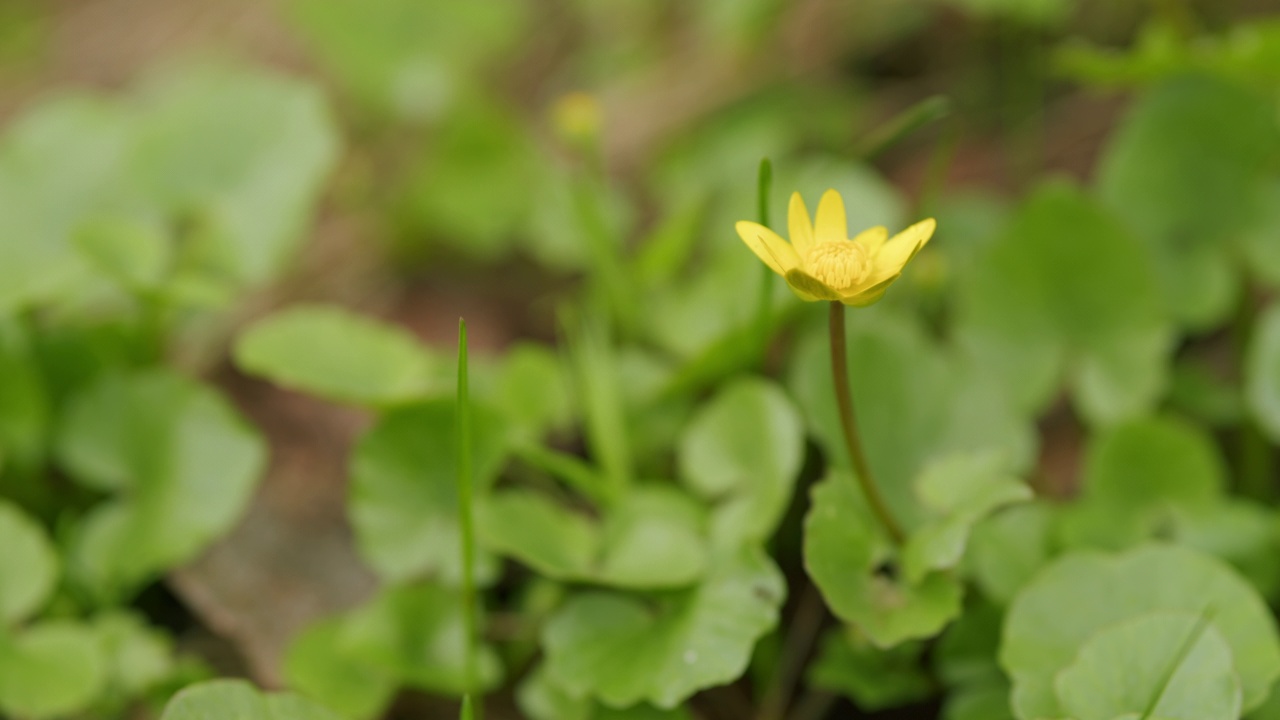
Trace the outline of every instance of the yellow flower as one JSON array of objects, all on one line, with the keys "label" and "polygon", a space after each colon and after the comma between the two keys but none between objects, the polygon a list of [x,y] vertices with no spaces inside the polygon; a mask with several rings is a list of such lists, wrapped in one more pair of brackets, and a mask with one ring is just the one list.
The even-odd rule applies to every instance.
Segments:
[{"label": "yellow flower", "polygon": [[905,265],[930,239],[937,224],[932,218],[918,222],[890,239],[886,228],[879,226],[865,230],[852,239],[848,237],[846,213],[842,197],[834,190],[827,190],[820,200],[816,214],[816,223],[811,223],[806,207],[798,192],[791,196],[788,217],[790,239],[789,243],[767,227],[751,221],[739,221],[735,228],[743,241],[773,271],[783,276],[794,293],[804,301],[838,301],[846,305],[865,306],[879,300],[892,282],[900,276]]}]

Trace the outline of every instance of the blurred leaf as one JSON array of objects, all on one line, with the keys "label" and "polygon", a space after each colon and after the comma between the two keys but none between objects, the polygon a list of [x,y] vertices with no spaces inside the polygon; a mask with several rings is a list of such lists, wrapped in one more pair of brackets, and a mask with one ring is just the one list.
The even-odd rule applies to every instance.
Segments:
[{"label": "blurred leaf", "polygon": [[0,499],[0,546],[5,550],[0,555],[0,633],[4,632],[3,626],[24,620],[38,610],[46,602],[54,588],[59,572],[59,559],[54,547],[41,526],[14,504]]},{"label": "blurred leaf", "polygon": [[976,262],[963,287],[962,334],[976,362],[1016,388],[1021,406],[1039,412],[1056,393],[1060,376],[1065,372],[1076,388],[1076,405],[1091,422],[1107,423],[1138,414],[1156,402],[1164,382],[1166,356],[1170,349],[1171,329],[1162,312],[1156,280],[1145,250],[1112,217],[1073,186],[1055,182],[1040,187],[1019,211],[1004,234]]},{"label": "blurred leaf", "polygon": [[586,438],[593,458],[600,466],[607,481],[606,494],[610,500],[623,496],[634,479],[634,457],[624,397],[620,393],[622,372],[619,367],[619,359],[605,326],[599,320],[589,320],[576,327],[567,329],[573,373],[576,380],[577,403],[583,410]]},{"label": "blurred leaf", "polygon": [[274,277],[294,255],[310,217],[322,185],[337,161],[339,129],[318,86],[259,69],[222,63],[176,65],[152,78],[141,94],[140,140],[134,165],[135,179],[143,196],[167,209],[170,219],[195,221],[196,230],[178,256],[178,275],[192,274],[235,287],[260,284]]},{"label": "blurred leaf", "polygon": [[[461,596],[455,589],[433,584],[419,584],[385,589],[372,601],[345,617],[338,638],[340,648],[385,671],[407,685],[432,692],[460,693],[466,689],[468,678],[465,656],[466,633]],[[482,687],[493,687],[501,677],[501,666],[493,649],[481,644],[478,650],[478,676]]]},{"label": "blurred leaf", "polygon": [[8,462],[21,467],[37,467],[41,462],[48,442],[51,420],[51,400],[48,396],[41,359],[37,357],[30,334],[18,322],[0,320],[0,444],[7,452]]},{"label": "blurred leaf", "polygon": [[1272,305],[1259,316],[1253,329],[1245,361],[1245,398],[1249,408],[1261,427],[1273,441],[1280,441],[1280,305]]},{"label": "blurred leaf", "polygon": [[[548,268],[562,272],[591,270],[593,243],[607,242],[609,247],[621,248],[635,222],[635,211],[626,195],[604,178],[583,179],[577,171],[545,154],[536,158],[538,166],[529,170],[521,182],[532,187],[522,187],[519,192],[532,193],[532,205],[527,227],[521,228],[525,243],[521,248]],[[593,213],[592,217],[584,217],[582,205],[589,202]]]},{"label": "blurred leaf", "polygon": [[160,720],[210,720],[214,718],[234,718],[238,720],[337,720],[337,716],[317,705],[296,695],[286,694],[263,694],[247,682],[240,680],[214,680],[191,686],[174,696],[165,708]]},{"label": "blurred leaf", "polygon": [[177,671],[172,638],[164,631],[156,627],[148,626],[140,616],[121,610],[112,610],[93,617],[92,626],[102,646],[107,670],[107,689],[123,698],[136,698],[172,676]]},{"label": "blurred leaf", "polygon": [[1167,304],[1183,323],[1201,328],[1224,318],[1237,292],[1237,281],[1224,249],[1250,222],[1263,203],[1264,175],[1280,154],[1280,129],[1268,101],[1239,87],[1209,76],[1187,76],[1164,82],[1145,95],[1112,138],[1099,169],[1100,194],[1151,249]]},{"label": "blurred leaf", "polygon": [[11,637],[0,631],[0,711],[18,717],[38,719],[60,717],[86,710],[102,689],[106,678],[106,668],[98,641],[89,628],[74,622],[56,620],[32,624]]},{"label": "blurred leaf", "polygon": [[1000,681],[995,681],[965,688],[947,695],[940,720],[1015,720],[1009,705],[1009,689],[1007,683]]},{"label": "blurred leaf", "polygon": [[1184,359],[1175,362],[1169,392],[1169,402],[1172,407],[1213,427],[1231,426],[1240,423],[1245,414],[1243,390],[1234,382],[1223,377],[1208,364],[1191,359]]},{"label": "blurred leaf", "polygon": [[546,576],[556,579],[598,583],[614,587],[652,589],[686,586],[700,579],[708,563],[703,534],[704,517],[701,508],[678,490],[656,486],[637,487],[608,509],[600,522],[563,507],[537,493],[525,490],[500,491],[483,500],[477,507],[477,529],[483,543],[492,550],[515,558]]},{"label": "blurred leaf", "polygon": [[762,552],[754,551],[725,559],[698,587],[656,598],[652,603],[620,593],[592,592],[575,595],[546,625],[542,636],[549,678],[573,696],[591,696],[610,706],[625,707],[644,700],[662,708],[673,708],[700,689],[732,681],[746,669],[755,642],[775,625],[786,586],[776,567]]},{"label": "blurred leaf", "polygon": [[15,120],[0,140],[0,206],[6,209],[0,216],[0,315],[32,303],[63,299],[79,291],[91,272],[71,240],[80,222],[102,208],[119,183],[119,171],[126,163],[131,135],[127,114],[115,105],[86,95],[61,95],[37,105]]},{"label": "blurred leaf", "polygon": [[587,698],[573,698],[562,688],[556,685],[545,670],[545,666],[539,666],[520,686],[517,693],[517,701],[522,711],[532,720],[691,720],[691,715],[682,708],[663,710],[644,703],[621,709],[609,708]]},{"label": "blurred leaf", "polygon": [[1077,720],[1113,720],[1119,717],[1155,717],[1171,720],[1235,720],[1240,717],[1240,681],[1235,672],[1231,648],[1215,628],[1205,624],[1205,616],[1187,613],[1149,613],[1099,630],[1083,644],[1075,661],[1058,675],[1054,686],[1064,709]]},{"label": "blurred leaf", "polygon": [[[365,559],[386,580],[397,581],[436,575],[449,584],[461,579],[456,458],[454,443],[454,404],[452,398],[427,401],[386,412],[358,443],[351,460],[350,512],[357,543]],[[499,416],[482,404],[472,403],[472,452],[476,498],[483,498],[504,464],[507,450],[506,430]],[[497,571],[490,555],[477,554],[477,579],[491,579]]]},{"label": "blurred leaf", "polygon": [[400,683],[393,670],[379,666],[360,656],[346,629],[347,617],[342,616],[311,623],[292,641],[284,659],[283,672],[289,686],[312,697],[345,718],[363,719],[377,717],[391,703]]},{"label": "blurred leaf", "polygon": [[266,444],[219,393],[171,372],[157,369],[142,373],[109,375],[74,397],[58,437],[57,450],[61,462],[81,484],[116,496],[91,511],[78,531],[73,552],[73,572],[99,592],[120,592],[162,570],[195,557],[208,544],[231,528],[247,505],[266,462]]},{"label": "blurred leaf", "polygon": [[933,636],[960,613],[963,588],[949,572],[931,572],[917,582],[908,582],[890,567],[895,561],[894,548],[877,519],[869,511],[853,478],[846,474],[833,474],[814,487],[810,510],[805,522],[804,543],[805,568],[835,615],[843,621],[856,625],[878,647],[889,648],[908,640]]},{"label": "blurred leaf", "polygon": [[1014,680],[1013,706],[1019,718],[1064,717],[1068,709],[1054,686],[1055,679],[1077,659],[1082,648],[1103,628],[1158,612],[1200,614],[1208,608],[1213,614],[1210,626],[1228,642],[1243,687],[1243,708],[1252,708],[1263,701],[1280,672],[1280,645],[1271,613],[1254,589],[1224,564],[1210,556],[1179,546],[1149,545],[1117,555],[1078,551],[1064,556],[1036,575],[1011,603],[1004,627],[1000,663]]},{"label": "blurred leaf", "polygon": [[536,167],[535,149],[523,126],[510,110],[491,102],[472,102],[462,106],[446,117],[432,136],[429,150],[412,172],[404,189],[404,209],[415,230],[427,232],[432,240],[448,242],[469,255],[492,260],[509,249],[517,231],[527,223],[531,208],[529,186]]},{"label": "blurred leaf", "polygon": [[235,345],[235,363],[246,372],[265,377],[282,385],[339,401],[376,405],[392,404],[421,398],[434,388],[439,362],[407,331],[335,306],[301,305],[288,308],[255,323],[241,333]]},{"label": "blurred leaf", "polygon": [[550,430],[565,428],[571,421],[573,412],[570,396],[570,382],[560,356],[551,348],[531,343],[520,343],[504,351],[495,392],[496,403],[511,423],[514,429],[536,439]]},{"label": "blurred leaf", "polygon": [[513,0],[488,0],[482,3],[457,3],[446,0],[293,0],[290,4],[292,16],[323,62],[333,70],[361,102],[373,109],[416,120],[436,117],[446,109],[477,67],[498,54],[523,34],[524,4]]},{"label": "blurred leaf", "polygon": [[973,525],[1001,507],[1031,499],[1033,492],[1022,481],[1011,475],[1008,460],[997,452],[959,454],[948,456],[927,466],[916,483],[916,490],[923,506],[934,516],[912,532],[902,552],[902,571],[909,582],[920,583],[930,572],[955,568],[963,557]]},{"label": "blurred leaf", "polygon": [[807,681],[810,686],[839,693],[851,699],[861,711],[870,712],[906,705],[927,697],[934,692],[933,683],[921,665],[922,646],[917,644],[905,644],[889,650],[882,650],[857,637],[847,629],[828,630],[822,639],[819,657],[808,669]]},{"label": "blurred leaf", "polygon": [[80,251],[91,260],[99,271],[109,276],[126,289],[145,292],[156,289],[165,281],[173,260],[174,247],[165,228],[153,218],[107,215],[91,220],[82,226],[73,238]]},{"label": "blurred leaf", "polygon": [[1051,558],[1054,550],[1054,513],[1050,506],[1042,503],[1029,503],[1011,507],[984,519],[973,526],[966,559],[969,572],[986,597],[1002,605],[1009,603],[1015,595]]},{"label": "blurred leaf", "polygon": [[712,519],[712,534],[719,547],[730,547],[768,541],[789,504],[796,479],[804,459],[803,425],[799,414],[785,394],[774,384],[763,380],[743,379],[727,385],[711,400],[702,406],[686,427],[680,439],[677,456],[681,476],[689,487],[704,497],[718,503]]}]

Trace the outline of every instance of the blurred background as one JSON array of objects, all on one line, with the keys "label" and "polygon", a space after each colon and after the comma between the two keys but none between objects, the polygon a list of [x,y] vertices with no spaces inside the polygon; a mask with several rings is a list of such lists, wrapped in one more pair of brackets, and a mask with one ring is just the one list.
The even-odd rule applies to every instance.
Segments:
[{"label": "blurred background", "polygon": [[[369,423],[368,415],[244,376],[227,359],[235,330],[281,306],[302,302],[334,302],[403,326],[432,347],[452,348],[458,316],[466,316],[478,362],[522,341],[556,342],[563,302],[580,294],[614,310],[618,325],[673,359],[698,358],[753,317],[762,275],[733,232],[733,221],[757,218],[756,169],[768,157],[774,168],[773,225],[781,226],[786,195],[799,188],[812,205],[825,186],[843,191],[853,229],[882,222],[897,230],[913,219],[935,214],[943,230],[896,292],[938,329],[946,326],[956,275],[1034,182],[1060,174],[1087,183],[1134,90],[1186,70],[1206,70],[1275,95],[1280,79],[1280,8],[1270,0],[0,0],[0,156],[14,171],[0,185],[0,311],[44,303],[61,313],[100,316],[117,300],[86,285],[67,259],[66,239],[17,246],[14,227],[57,235],[90,196],[120,181],[119,137],[143,138],[130,172],[144,189],[119,202],[130,239],[152,231],[181,239],[175,264],[183,273],[163,291],[185,309],[166,350],[182,368],[210,379],[265,436],[272,450],[265,480],[234,530],[208,551],[141,590],[135,605],[218,671],[280,686],[282,657],[301,628],[366,599],[377,581],[354,548],[345,510],[348,448]],[[1039,463],[1042,487],[1068,492],[1078,469],[1079,426],[1068,411],[1048,415]],[[147,253],[108,228],[87,241],[109,267],[116,252]],[[646,292],[640,304],[616,297],[620,265]],[[151,288],[145,272],[127,269],[126,285]],[[426,717],[419,697],[394,717]],[[30,220],[27,211],[49,198],[46,219]],[[203,243],[206,227],[218,227],[226,243]]]}]

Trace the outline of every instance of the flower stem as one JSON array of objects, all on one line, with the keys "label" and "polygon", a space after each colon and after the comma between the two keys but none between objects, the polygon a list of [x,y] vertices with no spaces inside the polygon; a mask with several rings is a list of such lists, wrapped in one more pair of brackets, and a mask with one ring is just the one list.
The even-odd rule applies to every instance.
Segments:
[{"label": "flower stem", "polygon": [[871,509],[895,544],[901,546],[905,541],[905,534],[888,507],[873,478],[857,429],[848,379],[844,304],[834,301],[830,303],[829,328],[833,380],[845,443],[853,466],[855,477]]}]

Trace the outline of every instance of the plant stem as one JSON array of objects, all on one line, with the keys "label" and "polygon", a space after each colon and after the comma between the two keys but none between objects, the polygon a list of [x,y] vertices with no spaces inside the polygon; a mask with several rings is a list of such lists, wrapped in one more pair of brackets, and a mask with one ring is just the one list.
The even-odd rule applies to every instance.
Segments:
[{"label": "plant stem", "polygon": [[[474,536],[472,502],[473,472],[472,467],[467,342],[465,321],[460,318],[459,325],[457,381],[457,397],[455,410],[459,523],[461,540],[462,582],[462,600],[466,638],[464,649],[464,663],[468,693],[467,700],[471,700],[470,693],[479,693],[476,668],[478,633],[477,605],[478,601],[474,577]],[[474,711],[474,717],[483,717],[482,696],[476,694],[473,708],[469,702],[467,708]]]},{"label": "plant stem", "polygon": [[[754,346],[763,365],[768,352],[772,314],[772,272],[768,266],[763,266],[761,272],[761,281],[754,322]],[[772,180],[772,167],[769,158],[764,158],[759,165],[757,191],[757,213],[759,224],[769,227],[769,197]]]},{"label": "plant stem", "polygon": [[905,541],[905,534],[884,500],[873,478],[857,429],[848,379],[844,304],[833,300],[830,304],[829,327],[831,360],[836,399],[839,410],[845,443],[853,466],[855,476],[872,512],[879,520],[895,545],[902,546]]}]

